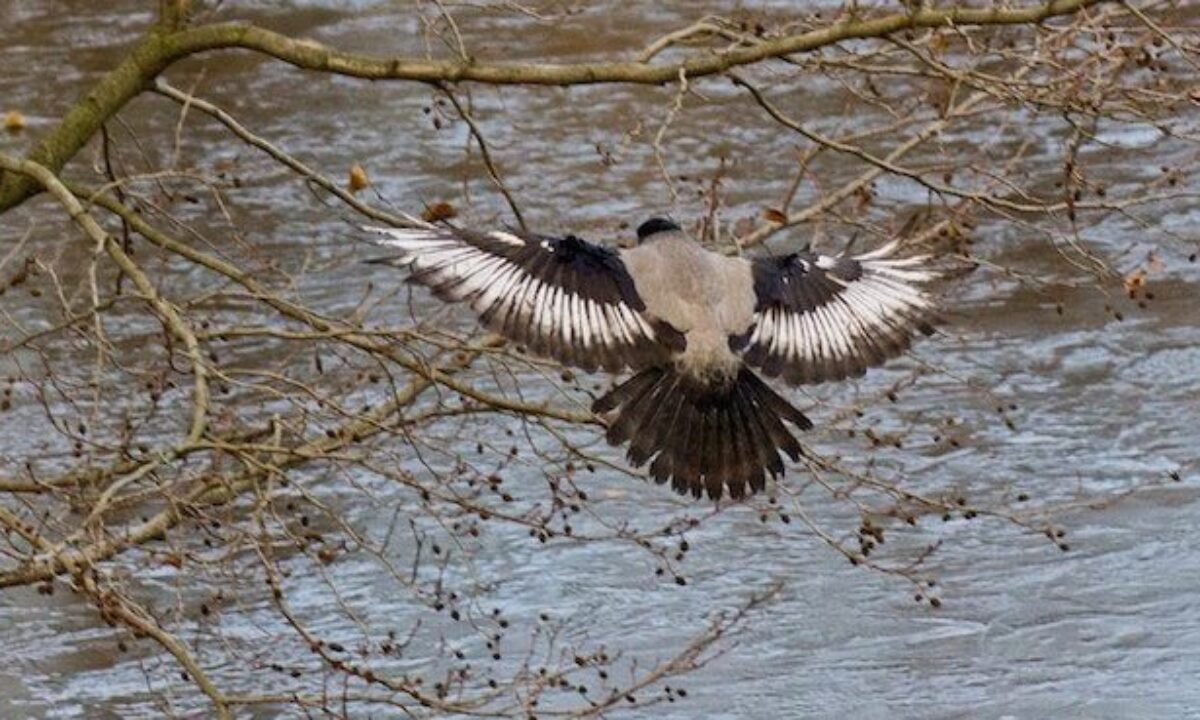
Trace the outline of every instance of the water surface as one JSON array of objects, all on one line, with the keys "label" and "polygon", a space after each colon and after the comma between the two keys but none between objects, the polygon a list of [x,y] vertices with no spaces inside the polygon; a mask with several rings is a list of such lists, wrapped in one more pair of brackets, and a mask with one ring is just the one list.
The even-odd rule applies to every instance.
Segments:
[{"label": "water surface", "polygon": [[[687,587],[657,576],[647,555],[622,543],[540,545],[517,530],[494,531],[469,567],[486,598],[527,635],[542,612],[567,620],[565,633],[648,662],[663,658],[704,627],[713,610],[738,606],[749,592],[782,582],[782,589],[709,664],[680,681],[688,698],[632,714],[662,718],[839,717],[884,718],[1182,718],[1200,715],[1200,562],[1194,533],[1200,513],[1195,482],[1200,368],[1199,273],[1182,244],[1156,248],[1165,268],[1152,279],[1156,298],[1146,310],[1125,304],[1123,322],[1104,310],[1109,300],[1040,237],[997,220],[975,230],[981,255],[1034,272],[1048,283],[1039,293],[985,269],[949,291],[955,305],[944,333],[864,380],[797,395],[803,406],[816,400],[814,448],[861,466],[869,460],[923,493],[953,492],[1004,508],[1025,492],[1032,508],[1055,504],[1070,551],[1002,520],[925,517],[888,547],[898,558],[941,540],[924,571],[939,578],[940,610],[914,602],[908,584],[852,566],[799,522],[761,522],[754,507],[732,508],[688,534]],[[425,111],[433,95],[420,85],[358,82],[305,73],[244,54],[223,54],[189,62],[171,75],[182,86],[204,73],[198,90],[259,132],[335,178],[360,161],[383,197],[405,209],[442,198],[467,207],[481,223],[507,218],[476,159],[464,162],[462,124],[436,129]],[[673,88],[474,89],[474,106],[508,181],[533,225],[611,239],[653,211],[695,216],[698,200],[672,201],[647,142],[671,106]],[[49,599],[22,588],[0,593],[0,715],[7,717],[155,717],[164,711],[164,686],[176,711],[202,716],[204,709],[170,663],[149,654],[117,652],[114,635],[84,602],[61,591]],[[368,283],[396,283],[387,269],[365,269],[336,212],[316,201],[282,171],[195,114],[188,122],[183,159],[202,167],[234,161],[249,184],[232,208],[246,246],[288,268],[316,262],[300,288],[306,301],[331,313],[354,306]],[[0,139],[5,152],[21,150],[118,58],[150,19],[144,3],[10,0],[0,7],[0,98],[30,118],[29,133]],[[702,177],[728,158],[727,203],[733,216],[753,216],[790,182],[791,142],[760,113],[748,114],[737,91],[717,80],[700,86],[708,99],[683,114],[666,148],[673,176]],[[698,17],[703,10],[678,1],[651,13],[586,11],[555,33],[532,33],[528,22],[501,14],[469,16],[462,31],[491,56],[597,58]],[[293,577],[288,588],[298,613],[323,632],[355,639],[403,626],[417,611],[371,558],[348,555],[317,575]],[[386,3],[312,1],[279,12],[273,3],[233,3],[233,13],[273,28],[369,53],[420,52],[415,23]],[[654,527],[672,513],[694,512],[665,490],[604,470],[581,480],[596,500],[595,517],[579,522]],[[304,480],[364,533],[381,535],[406,500],[385,482],[370,487],[380,502],[366,503],[360,489],[316,474]],[[251,650],[287,636],[268,603],[249,599],[197,634],[197,646],[231,641]],[[956,130],[944,143],[991,141],[1002,148],[1032,136],[1043,148],[1032,166],[1060,163],[1061,126],[1038,118],[997,130],[986,121]],[[858,514],[795,476],[780,501],[793,514],[805,512],[840,538],[855,528]],[[0,232],[7,246],[32,223],[31,246],[51,254],[70,232],[43,198],[6,217]],[[122,116],[156,159],[170,155],[175,110],[162,98],[144,97]],[[184,575],[153,565],[138,578],[170,607],[247,579]],[[1087,240],[1131,271],[1148,248],[1133,224],[1115,216],[1087,229]],[[819,126],[840,124],[837,87],[777,86],[787,110]],[[1160,170],[1116,154],[1091,158],[1113,187],[1142,181]],[[906,434],[903,449],[875,450],[836,410],[860,398],[871,403],[854,427]],[[216,669],[228,688],[260,693],[278,681],[254,667]],[[875,190],[899,217],[925,197],[903,182],[881,181]],[[811,239],[837,247],[851,231],[821,224],[776,240],[779,249]],[[1200,222],[1195,202],[1164,208],[1154,221],[1182,233]],[[925,361],[948,371],[924,376],[889,403],[879,394]],[[509,481],[534,497],[545,482],[535,462],[518,464]],[[18,457],[27,438],[12,414],[5,420],[0,458]],[[445,434],[511,443],[493,424],[445,426]],[[857,172],[832,158],[813,167],[830,187]],[[417,646],[396,667],[417,672],[440,650]],[[1135,129],[1112,129],[1115,145],[1157,142]],[[330,605],[330,586],[363,618],[357,626]],[[309,663],[303,649],[281,640],[274,657]],[[462,632],[453,642],[477,650],[479,638]],[[222,238],[220,220],[197,218]],[[418,295],[417,310],[432,312],[436,305]],[[1165,143],[1154,157],[1185,152]],[[9,294],[4,311],[25,313]],[[998,417],[996,402],[1017,407]]]}]

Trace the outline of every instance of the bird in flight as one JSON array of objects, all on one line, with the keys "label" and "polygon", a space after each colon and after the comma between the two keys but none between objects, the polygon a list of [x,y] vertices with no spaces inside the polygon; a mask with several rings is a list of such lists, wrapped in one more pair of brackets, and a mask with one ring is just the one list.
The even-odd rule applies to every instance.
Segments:
[{"label": "bird in flight", "polygon": [[767,385],[758,374],[797,385],[856,377],[906,351],[916,333],[931,334],[936,308],[922,285],[936,277],[923,256],[898,257],[896,241],[872,252],[852,257],[801,252],[752,258],[730,257],[703,248],[671,221],[654,217],[637,228],[638,245],[616,250],[569,235],[558,237],[511,230],[482,232],[416,222],[413,228],[369,228],[373,242],[399,252],[381,262],[411,271],[411,280],[430,288],[442,301],[467,303],[486,327],[538,354],[590,372],[600,368],[615,374],[629,368],[635,374],[594,401],[592,410],[608,422],[607,439],[612,446],[628,443],[627,459],[635,468],[649,464],[649,476],[681,493],[718,500],[726,490],[735,499],[764,489],[767,473],[774,479],[784,474],[782,454],[799,461],[802,448],[785,423],[804,431],[813,427],[810,419]]}]

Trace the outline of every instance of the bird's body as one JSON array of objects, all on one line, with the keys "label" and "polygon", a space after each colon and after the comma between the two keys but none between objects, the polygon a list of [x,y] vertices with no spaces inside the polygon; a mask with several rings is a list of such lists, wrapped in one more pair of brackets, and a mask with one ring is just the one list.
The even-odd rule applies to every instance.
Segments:
[{"label": "bird's body", "polygon": [[754,310],[750,264],[743,259],[726,257],[703,248],[678,230],[668,230],[653,234],[650,241],[619,252],[639,294],[656,316],[684,334],[687,346],[671,360],[682,370],[699,378],[708,378],[717,381],[735,376],[743,361],[729,347],[729,336],[742,334],[753,324]]},{"label": "bird's body", "polygon": [[894,245],[854,258],[798,253],[752,259],[725,256],[702,248],[671,222],[654,218],[638,228],[639,245],[616,251],[571,236],[557,237],[509,232],[481,233],[423,224],[411,229],[370,229],[402,254],[385,262],[412,270],[412,280],[429,286],[442,300],[468,302],[486,326],[536,352],[585,369],[634,370],[636,374],[595,401],[592,409],[608,421],[607,439],[614,445],[629,444],[628,459],[637,467],[650,463],[650,476],[680,492],[718,499],[726,488],[733,498],[764,489],[766,473],[778,478],[784,471],[781,453],[797,461],[802,449],[784,422],[803,430],[813,426],[807,417],[763,382],[752,368],[795,385],[854,377],[906,350],[915,331],[931,332],[932,302],[917,286],[934,275],[920,268],[923,258],[892,258]]}]

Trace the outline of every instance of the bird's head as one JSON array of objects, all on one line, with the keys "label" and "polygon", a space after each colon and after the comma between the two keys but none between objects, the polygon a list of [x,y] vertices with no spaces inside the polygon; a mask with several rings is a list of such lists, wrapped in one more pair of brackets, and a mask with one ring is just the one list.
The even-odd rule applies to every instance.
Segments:
[{"label": "bird's head", "polygon": [[680,226],[671,220],[659,217],[654,217],[642,223],[637,229],[637,235],[639,244],[643,243],[660,233],[680,230]]}]

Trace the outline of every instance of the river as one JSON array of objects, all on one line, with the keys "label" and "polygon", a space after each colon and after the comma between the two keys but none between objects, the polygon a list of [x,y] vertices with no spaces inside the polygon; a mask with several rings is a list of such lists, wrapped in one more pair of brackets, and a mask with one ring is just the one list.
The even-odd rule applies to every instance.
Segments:
[{"label": "river", "polygon": [[[1045,284],[1040,293],[986,268],[945,289],[953,301],[944,330],[905,358],[854,382],[799,394],[820,428],[807,438],[820,451],[861,465],[867,456],[923,493],[959,493],[984,507],[1051,508],[1070,551],[1001,519],[928,518],[889,539],[888,557],[909,557],[929,543],[942,542],[921,571],[937,578],[940,609],[915,601],[906,582],[853,566],[800,523],[761,522],[754,508],[729,509],[688,534],[687,587],[657,578],[646,555],[619,543],[537,543],[517,532],[497,532],[472,565],[492,604],[519,626],[532,627],[539,613],[570,619],[568,632],[590,637],[644,662],[660,659],[703,628],[712,611],[735,607],[750,592],[782,582],[778,597],[754,613],[710,663],[678,681],[688,697],[630,714],[658,718],[1200,718],[1200,568],[1196,446],[1200,415],[1200,264],[1187,263],[1188,247],[1142,240],[1140,228],[1118,216],[1088,227],[1088,242],[1128,272],[1153,248],[1162,264],[1149,278],[1155,297],[1146,309],[1107,297],[1041,237],[995,219],[975,228],[976,250],[988,259],[1036,273]],[[504,217],[505,208],[476,162],[462,162],[463,127],[439,132],[424,111],[432,95],[422,85],[362,82],[310,74],[245,54],[225,54],[188,62],[170,74],[184,88],[203,71],[197,92],[234,112],[246,125],[338,179],[356,161],[365,167],[380,194],[402,209],[443,198],[462,206],[465,176],[478,218]],[[673,88],[475,89],[475,109],[503,172],[533,226],[603,238],[672,204],[647,144],[673,103]],[[61,718],[157,717],[164,711],[162,692],[147,690],[147,676],[162,678],[174,666],[141,653],[122,654],[90,604],[63,591],[47,599],[30,589],[0,591],[0,717]],[[0,149],[20,151],[126,50],[152,16],[145,1],[5,0],[0,5],[0,111],[19,108],[29,122],[25,133],[0,137]],[[337,215],[207,119],[192,115],[183,149],[186,163],[236,162],[251,184],[235,209],[247,242],[287,263],[315,262],[323,269],[304,278],[304,299],[330,311],[354,305],[368,281],[387,285],[395,274],[358,264]],[[724,202],[737,213],[753,216],[788,187],[792,141],[726,82],[699,83],[708,100],[682,113],[665,149],[674,176],[703,177],[722,156],[732,157]],[[558,33],[532,32],[528,19],[482,13],[462,27],[482,55],[571,60],[605,56],[700,16],[700,5],[678,0],[649,11],[584,12]],[[306,0],[285,11],[266,1],[230,2],[228,12],[285,32],[372,53],[420,52],[415,23],[389,3]],[[605,471],[585,479],[601,520],[648,528],[670,513],[696,512],[665,489]],[[1113,186],[1143,182],[1192,150],[1146,138],[1144,129],[1113,127],[1111,162],[1098,150],[1090,168]],[[414,612],[370,559],[350,555],[327,570],[347,602],[368,608],[366,624],[400,624]],[[3,219],[0,239],[6,246],[32,225],[31,246],[49,253],[69,229],[44,198]],[[791,473],[795,487],[780,500],[840,536],[856,527],[857,514]],[[289,596],[310,623],[332,632],[351,624],[330,604],[325,577],[295,578]],[[1060,126],[1040,116],[1000,130],[1000,144],[1034,140],[1032,168],[1060,165]],[[164,158],[177,114],[164,98],[145,97],[123,116],[134,130],[156,139],[146,152]],[[393,520],[385,487],[374,505],[349,488],[314,484],[361,529],[378,529]],[[227,610],[204,643],[268,638],[269,604]],[[838,404],[872,399],[857,427],[905,434],[903,449],[875,450],[845,423],[828,426]],[[820,85],[785,107],[818,126],[838,120],[839,88]],[[1200,210],[1194,201],[1160,209],[1153,222],[1194,238]],[[191,586],[164,567],[141,579],[169,602]],[[892,207],[917,206],[924,195],[899,182],[881,182],[875,190]],[[881,390],[908,376],[921,361],[943,368],[902,389],[895,404],[880,399]],[[220,676],[242,691],[264,691],[259,670],[225,667]],[[944,144],[981,142],[996,128],[986,119],[956,128]],[[23,427],[5,422],[0,458],[19,457]],[[831,160],[814,167],[830,188],[858,172]],[[202,717],[204,705],[177,683],[181,716]],[[1156,161],[1138,165],[1116,149],[1145,145]],[[405,659],[415,669],[441,649],[417,647]],[[512,482],[532,493],[545,482],[533,470]],[[831,247],[850,232],[830,225],[817,238]],[[808,240],[803,228],[771,242],[781,248]],[[691,218],[700,205],[687,197],[673,211]],[[935,437],[951,417],[956,445]],[[1104,309],[1111,301],[1123,308],[1121,321]],[[17,294],[0,300],[14,313]]]}]

